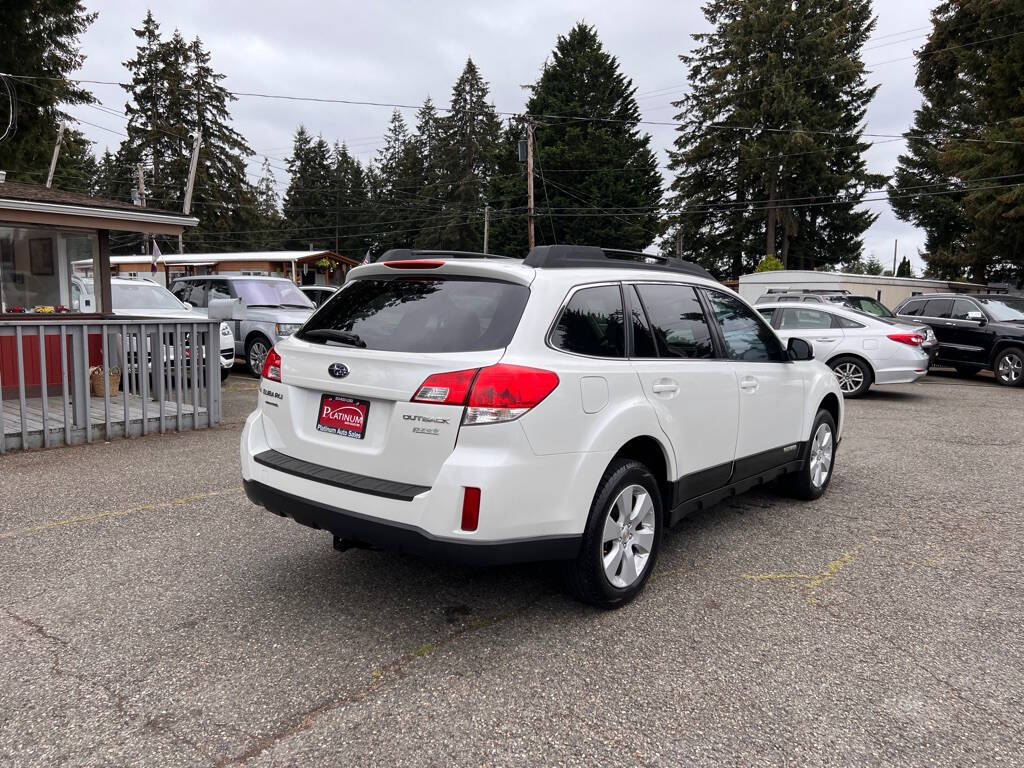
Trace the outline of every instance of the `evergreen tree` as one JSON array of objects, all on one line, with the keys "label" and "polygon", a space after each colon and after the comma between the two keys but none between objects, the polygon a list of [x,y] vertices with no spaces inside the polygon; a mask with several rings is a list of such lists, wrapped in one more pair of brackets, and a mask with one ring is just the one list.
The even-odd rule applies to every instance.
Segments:
[{"label": "evergreen tree", "polygon": [[476,65],[469,59],[454,86],[448,114],[439,119],[438,134],[440,145],[437,151],[438,188],[443,204],[436,221],[420,231],[416,244],[421,247],[441,247],[459,250],[481,250],[483,235],[483,211],[489,182],[495,173],[501,133],[501,122],[493,106],[488,102],[489,90]]},{"label": "evergreen tree", "polygon": [[334,167],[330,145],[320,135],[314,139],[301,124],[296,132],[291,156],[286,160],[290,178],[283,204],[283,212],[286,223],[284,241],[288,248],[304,250],[310,247],[333,248],[335,227]]},{"label": "evergreen tree", "polygon": [[[0,5],[0,72],[35,76],[41,80],[20,80],[10,77],[8,82],[16,94],[16,130],[0,141],[0,167],[9,173],[11,180],[19,179],[44,184],[58,130],[58,124],[66,119],[59,106],[90,103],[94,100],[91,94],[66,77],[80,67],[85,59],[79,48],[78,38],[96,18],[97,13],[87,13],[81,0],[5,0]],[[5,88],[0,87],[0,136],[5,132],[12,107]]]},{"label": "evergreen tree", "polygon": [[896,273],[896,277],[913,277],[913,274],[911,264],[907,257],[904,257],[899,263]]},{"label": "evergreen tree", "polygon": [[754,267],[765,255],[778,256],[787,267],[805,268],[856,260],[862,249],[862,235],[877,216],[856,208],[866,190],[882,185],[884,178],[867,172],[863,154],[870,145],[862,140],[864,113],[877,88],[867,86],[860,50],[875,24],[869,0],[708,0],[703,11],[714,30],[693,36],[699,45],[693,53],[679,57],[689,70],[691,92],[678,102],[680,127],[669,166],[677,173],[672,185],[675,224],[665,249],[680,246],[685,256],[704,265],[717,275],[736,277]]},{"label": "evergreen tree", "polygon": [[64,132],[61,151],[54,174],[53,187],[60,189],[73,190],[89,194],[97,194],[99,171],[99,166],[92,149],[93,142],[89,141],[78,129],[70,128]]},{"label": "evergreen tree", "polygon": [[375,242],[370,233],[374,228],[377,214],[371,204],[368,177],[357,158],[350,154],[344,144],[336,144],[333,153],[333,191],[336,229],[331,247],[337,253],[361,261],[368,250]]},{"label": "evergreen tree", "polygon": [[868,275],[882,275],[884,271],[884,267],[877,257],[871,255],[864,264],[864,273]]},{"label": "evergreen tree", "polygon": [[932,11],[932,30],[925,46],[918,52],[917,85],[923,97],[890,190],[890,201],[898,217],[924,229],[926,275],[948,279],[999,280],[1024,281],[1024,189],[1018,177],[1024,167],[1024,91],[1020,86],[1024,65],[1024,38],[1007,32],[1008,26],[1018,22],[1024,10],[1024,0],[993,3],[986,0],[945,0]]},{"label": "evergreen tree", "polygon": [[[580,21],[565,36],[560,35],[527,103],[527,114],[536,116],[540,126],[535,129],[535,231],[538,243],[553,241],[642,250],[660,234],[661,179],[648,134],[640,132],[640,114],[632,81],[621,73],[618,60],[605,50],[594,28]],[[497,197],[511,197],[503,202],[508,208],[524,205],[526,195],[525,174],[503,178]],[[501,245],[516,251],[526,248],[526,232],[524,226],[511,243]],[[511,137],[507,138],[502,154],[506,160]],[[563,116],[592,116],[597,119],[559,118]]]},{"label": "evergreen tree", "polygon": [[256,250],[272,250],[278,248],[281,242],[283,223],[275,175],[268,159],[265,157],[262,164],[260,176],[253,190],[254,215],[256,222],[255,231],[251,240],[252,247]]},{"label": "evergreen tree", "polygon": [[424,158],[421,152],[426,142],[437,140],[432,136],[424,136],[422,140],[411,135],[400,112],[395,109],[390,120],[383,145],[378,151],[374,167],[372,201],[375,215],[372,219],[377,233],[373,248],[379,252],[396,247],[405,246],[414,243],[429,203],[425,195]]}]

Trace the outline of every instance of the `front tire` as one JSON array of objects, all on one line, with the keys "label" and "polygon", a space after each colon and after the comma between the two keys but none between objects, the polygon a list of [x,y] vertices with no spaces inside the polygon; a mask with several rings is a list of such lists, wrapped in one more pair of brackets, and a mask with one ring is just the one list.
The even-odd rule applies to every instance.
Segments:
[{"label": "front tire", "polygon": [[614,608],[626,604],[642,590],[656,563],[663,534],[664,513],[657,481],[645,465],[632,459],[617,459],[609,466],[600,482],[592,504],[579,555],[567,564],[568,586],[573,595],[582,601],[601,608]]},{"label": "front tire", "polygon": [[1000,351],[996,358],[993,369],[997,383],[1004,386],[1017,387],[1024,385],[1024,350],[1017,347],[1009,347]]},{"label": "front tire", "polygon": [[836,426],[833,416],[822,408],[817,414],[812,429],[806,457],[799,470],[786,476],[783,480],[783,486],[790,495],[803,500],[813,500],[822,496],[828,488],[833,472],[837,447],[836,442]]},{"label": "front tire", "polygon": [[222,367],[221,370],[220,377],[222,382],[226,381],[229,376],[231,369]]},{"label": "front tire", "polygon": [[873,377],[870,367],[863,361],[858,358],[850,356],[843,356],[833,359],[829,364],[835,375],[844,397],[850,399],[863,396],[871,386]]},{"label": "front tire", "polygon": [[252,376],[258,378],[262,375],[262,370],[265,359],[272,346],[270,341],[265,337],[260,334],[249,339],[246,345],[245,354],[246,363]]}]

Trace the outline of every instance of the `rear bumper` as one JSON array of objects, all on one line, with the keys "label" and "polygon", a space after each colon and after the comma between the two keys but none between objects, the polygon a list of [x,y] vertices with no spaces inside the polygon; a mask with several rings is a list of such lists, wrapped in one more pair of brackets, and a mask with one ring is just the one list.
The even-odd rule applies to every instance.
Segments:
[{"label": "rear bumper", "polygon": [[489,542],[454,540],[437,537],[415,526],[376,518],[291,495],[254,480],[242,480],[249,500],[282,517],[289,517],[303,525],[327,531],[338,537],[381,549],[412,554],[469,565],[482,566],[548,560],[573,559],[578,554],[581,536],[559,536]]}]

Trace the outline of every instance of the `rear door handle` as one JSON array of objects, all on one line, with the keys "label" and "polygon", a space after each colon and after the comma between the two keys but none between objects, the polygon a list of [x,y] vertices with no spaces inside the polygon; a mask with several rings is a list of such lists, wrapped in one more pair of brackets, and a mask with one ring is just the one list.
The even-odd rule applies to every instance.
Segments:
[{"label": "rear door handle", "polygon": [[739,386],[742,390],[752,393],[756,392],[759,386],[758,380],[756,378],[747,376],[740,381]]},{"label": "rear door handle", "polygon": [[658,394],[675,393],[679,391],[679,386],[675,383],[656,383],[652,385],[652,393]]},{"label": "rear door handle", "polygon": [[834,342],[838,340],[836,337],[822,337],[820,338],[816,338],[815,341],[822,342]]}]

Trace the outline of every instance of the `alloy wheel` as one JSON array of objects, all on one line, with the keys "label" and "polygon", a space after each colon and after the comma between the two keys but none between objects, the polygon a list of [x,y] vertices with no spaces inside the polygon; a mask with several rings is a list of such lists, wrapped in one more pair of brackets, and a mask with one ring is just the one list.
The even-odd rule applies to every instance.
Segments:
[{"label": "alloy wheel", "polygon": [[1000,358],[997,370],[997,374],[1002,381],[1009,384],[1016,384],[1024,374],[1024,361],[1016,352],[1011,352],[1004,355]]},{"label": "alloy wheel", "polygon": [[655,540],[656,515],[654,505],[649,493],[643,486],[635,484],[624,488],[611,504],[606,516],[602,541],[602,555],[604,571],[607,579],[615,588],[626,589],[640,579],[648,563]]},{"label": "alloy wheel", "polygon": [[815,489],[819,489],[823,487],[829,476],[831,469],[833,457],[833,435],[831,427],[826,423],[821,423],[815,433],[810,446],[810,480]]},{"label": "alloy wheel", "polygon": [[864,384],[865,373],[860,366],[852,362],[843,362],[834,367],[833,370],[841,390],[845,394],[849,394],[857,391]]},{"label": "alloy wheel", "polygon": [[253,342],[250,346],[248,362],[251,370],[258,376],[261,374],[266,357],[269,351],[269,349],[263,341],[257,341]]}]

